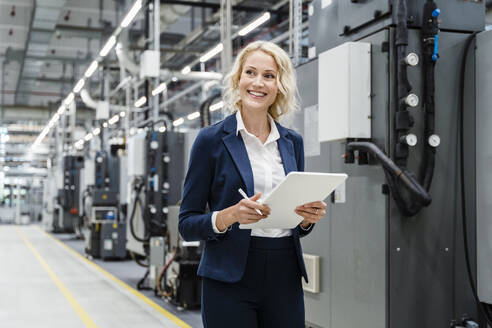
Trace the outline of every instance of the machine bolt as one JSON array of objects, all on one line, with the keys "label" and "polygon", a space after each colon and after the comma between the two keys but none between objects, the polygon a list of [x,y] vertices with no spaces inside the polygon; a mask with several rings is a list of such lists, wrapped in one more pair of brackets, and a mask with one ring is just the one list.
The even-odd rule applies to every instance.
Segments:
[{"label": "machine bolt", "polygon": [[412,147],[416,145],[417,143],[417,137],[415,134],[411,134],[411,133],[404,136],[402,136],[400,140],[407,145]]},{"label": "machine bolt", "polygon": [[434,148],[439,146],[440,144],[440,137],[438,135],[434,134],[433,134],[429,136],[428,141],[429,145]]},{"label": "machine bolt", "polygon": [[404,100],[407,105],[411,107],[416,107],[419,103],[419,99],[417,95],[413,94],[409,94]]},{"label": "machine bolt", "polygon": [[410,66],[417,66],[419,62],[419,56],[415,53],[409,53],[405,58],[405,63]]}]

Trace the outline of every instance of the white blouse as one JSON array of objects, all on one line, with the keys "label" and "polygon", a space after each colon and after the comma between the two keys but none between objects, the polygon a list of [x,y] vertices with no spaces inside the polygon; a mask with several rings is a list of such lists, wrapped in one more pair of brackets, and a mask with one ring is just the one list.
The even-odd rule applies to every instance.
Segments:
[{"label": "white blouse", "polygon": [[[269,135],[264,144],[255,136],[247,131],[244,124],[239,110],[236,114],[237,126],[236,135],[240,133],[246,148],[252,169],[254,184],[254,193],[262,192],[262,198],[270,192],[277,185],[284,179],[285,173],[277,142],[280,136],[275,123],[272,117],[268,115],[271,130]],[[266,237],[271,237],[275,238],[289,236],[292,234],[291,229],[251,229],[251,236]],[[212,227],[216,233],[225,233],[227,230],[220,232],[217,228],[215,223],[218,211],[212,213]]]}]

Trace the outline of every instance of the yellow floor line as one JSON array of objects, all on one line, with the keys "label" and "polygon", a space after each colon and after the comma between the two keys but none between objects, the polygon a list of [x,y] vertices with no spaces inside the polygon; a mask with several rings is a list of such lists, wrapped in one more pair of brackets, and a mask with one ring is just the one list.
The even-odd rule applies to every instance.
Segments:
[{"label": "yellow floor line", "polygon": [[57,286],[73,308],[86,327],[93,328],[97,328],[97,326],[80,304],[76,300],[66,287],[56,275],[49,265],[46,262],[22,232],[16,227],[15,229],[22,239],[27,246],[32,252]]},{"label": "yellow floor line", "polygon": [[150,299],[133,288],[110,273],[105,270],[95,263],[89,260],[59,240],[43,230],[38,227],[37,228],[77,257],[84,261],[90,265],[98,271],[116,283],[147,304],[157,311],[165,316],[180,327],[185,328],[193,328],[171,313],[162,308],[162,307]]}]

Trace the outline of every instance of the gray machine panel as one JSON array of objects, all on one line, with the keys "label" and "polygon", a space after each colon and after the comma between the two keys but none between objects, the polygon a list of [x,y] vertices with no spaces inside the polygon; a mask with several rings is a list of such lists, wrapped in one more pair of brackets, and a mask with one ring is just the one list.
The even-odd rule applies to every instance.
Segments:
[{"label": "gray machine panel", "polygon": [[[463,33],[450,33],[441,31],[439,36],[440,42],[440,58],[436,65],[435,75],[436,87],[435,91],[436,111],[435,131],[441,137],[441,143],[436,152],[434,175],[430,191],[432,202],[430,206],[422,209],[416,216],[410,218],[402,216],[392,198],[389,215],[389,327],[411,328],[416,327],[447,327],[453,318],[459,318],[466,313],[476,319],[476,310],[467,279],[463,251],[458,173],[458,133],[459,77],[464,44],[468,35]],[[465,146],[466,152],[465,170],[467,174],[467,203],[470,231],[475,229],[473,208],[475,193],[473,187],[475,183],[474,170],[474,142],[471,133],[475,115],[473,62],[468,62],[468,69],[469,82],[465,91],[466,98],[465,131]],[[409,169],[418,174],[424,140],[419,139],[417,146],[411,149],[408,165]],[[414,90],[419,96],[423,93],[422,70],[418,67],[408,70],[409,81]],[[411,112],[416,122],[412,130],[420,136],[424,128],[422,107],[420,106]],[[409,50],[415,49],[420,54],[420,36],[417,30],[409,30]],[[394,71],[396,66],[393,61],[390,66],[391,85],[394,85],[396,75]],[[390,94],[392,113],[396,105],[394,94]],[[474,258],[474,247],[471,247],[471,257]],[[470,244],[474,243],[474,238],[470,235]],[[390,138],[396,137],[392,132]]]},{"label": "gray machine panel", "polygon": [[[387,307],[386,271],[387,261],[386,257],[387,231],[387,197],[381,193],[381,185],[385,183],[383,171],[378,166],[361,166],[344,164],[342,157],[346,145],[341,142],[326,142],[321,144],[321,155],[306,158],[306,170],[322,172],[346,172],[349,176],[346,186],[346,203],[335,204],[328,201],[327,215],[316,227],[308,237],[302,239],[303,252],[320,256],[320,294],[305,293],[306,320],[309,326],[346,328],[353,327],[386,327]],[[388,40],[388,31],[386,30],[363,40],[372,43],[371,60],[373,70],[372,81],[372,116],[376,118],[372,122],[373,140],[384,148],[387,137],[388,117],[388,54],[381,51],[381,43]],[[322,86],[317,86],[318,64],[316,60],[297,68],[299,90],[303,109],[316,104],[318,92],[322,92]],[[299,114],[296,120],[296,130],[303,132],[303,117]],[[351,315],[346,315],[349,308]]]},{"label": "gray machine panel", "polygon": [[355,29],[374,20],[376,18],[388,14],[391,10],[389,0],[368,0],[364,1],[338,1],[338,17],[340,18],[338,21],[338,33],[342,34],[346,28]]},{"label": "gray machine panel", "polygon": [[[332,0],[329,5],[323,8],[321,0],[312,1],[313,14],[309,19],[309,37],[311,46],[315,46],[317,54],[350,40],[359,40],[388,26],[396,21],[397,7],[398,0],[361,0],[357,2],[346,0]],[[485,21],[485,0],[435,0],[441,11],[441,29],[457,31],[480,31],[484,29]],[[424,4],[427,0],[407,0],[408,14],[411,27],[421,27],[422,13]],[[350,26],[351,32],[347,35],[343,35],[345,26]],[[383,18],[374,19],[378,15]],[[385,14],[391,11],[391,16]]]},{"label": "gray machine panel", "polygon": [[492,111],[490,110],[492,102],[492,94],[490,91],[492,83],[492,38],[492,31],[480,33],[477,37],[476,64],[477,106],[476,131],[477,181],[477,282],[479,298],[484,302],[492,304],[492,190],[492,148],[489,143],[492,138]]}]

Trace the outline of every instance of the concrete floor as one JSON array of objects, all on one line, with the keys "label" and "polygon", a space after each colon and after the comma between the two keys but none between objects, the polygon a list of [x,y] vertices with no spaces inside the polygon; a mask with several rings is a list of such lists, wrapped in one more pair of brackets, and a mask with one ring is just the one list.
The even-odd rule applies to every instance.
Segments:
[{"label": "concrete floor", "polygon": [[60,327],[161,327],[192,327],[148,297],[138,292],[128,285],[94,263],[89,261],[72,249],[35,226],[0,225],[0,324],[1,328],[26,327],[49,328]]}]

